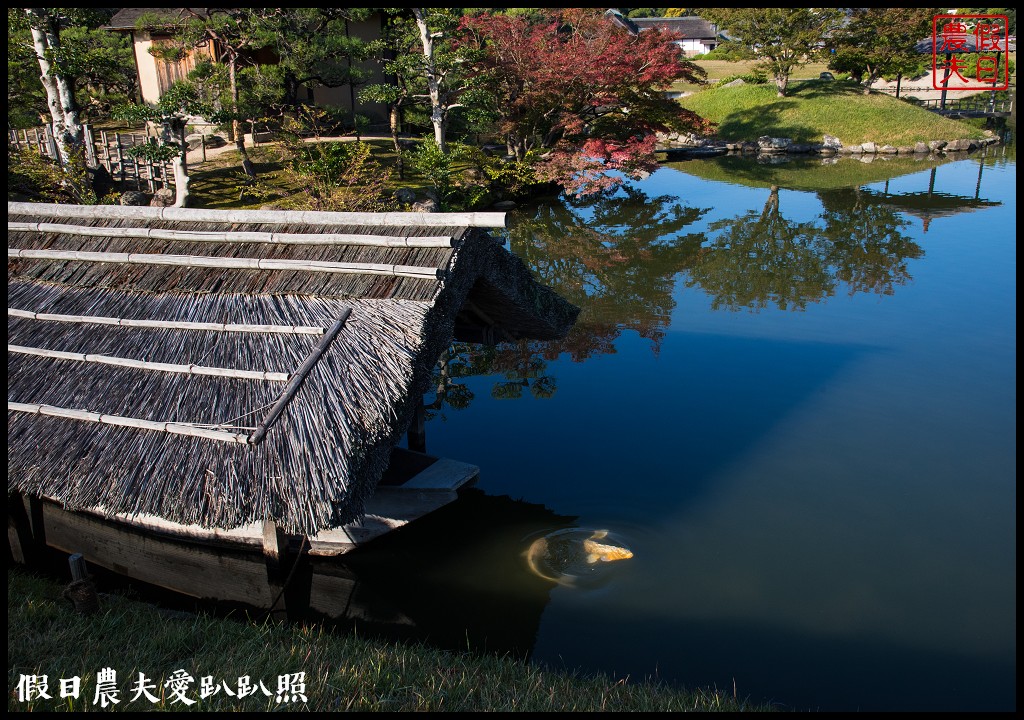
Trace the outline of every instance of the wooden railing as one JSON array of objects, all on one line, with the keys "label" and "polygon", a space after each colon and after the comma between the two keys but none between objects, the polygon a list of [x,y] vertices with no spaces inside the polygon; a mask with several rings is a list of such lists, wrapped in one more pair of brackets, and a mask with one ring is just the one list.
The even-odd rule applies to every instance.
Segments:
[{"label": "wooden railing", "polygon": [[957,114],[979,116],[995,116],[1008,115],[1013,112],[1014,101],[1010,99],[998,99],[987,93],[982,95],[974,95],[964,98],[946,98],[944,104],[941,99],[918,100],[918,104],[927,109],[942,114]]},{"label": "wooden railing", "polygon": [[[133,157],[127,152],[131,147],[148,142],[149,138],[144,132],[120,132],[94,131],[87,123],[83,128],[87,164],[91,166],[101,165],[107,170],[114,182],[141,191],[153,192],[160,188],[174,189],[174,177],[173,170],[168,162],[158,163]],[[47,125],[42,127],[20,130],[9,129],[9,144],[21,148],[33,148],[45,157],[60,161],[56,142],[51,127]]]}]

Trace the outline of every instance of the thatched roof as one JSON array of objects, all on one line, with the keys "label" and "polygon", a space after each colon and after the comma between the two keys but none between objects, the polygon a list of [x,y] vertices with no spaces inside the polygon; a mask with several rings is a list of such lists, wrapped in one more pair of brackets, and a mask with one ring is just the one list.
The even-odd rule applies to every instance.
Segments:
[{"label": "thatched roof", "polygon": [[112,513],[147,513],[177,522],[224,528],[270,519],[292,532],[310,534],[359,519],[430,380],[431,370],[451,340],[551,339],[565,335],[579,310],[534,281],[527,267],[481,228],[505,224],[502,213],[328,213],[52,205],[9,202],[9,450],[9,490],[60,500],[72,509],[100,507]]},{"label": "thatched roof", "polygon": [[948,37],[929,37],[921,40],[915,44],[915,51],[920,54],[928,55],[948,53],[958,54],[967,53],[976,53],[980,51],[975,35],[967,35]]},{"label": "thatched roof", "polygon": [[[141,20],[145,20],[145,25],[151,29],[160,29],[185,23],[190,17],[187,8],[121,8],[104,27],[109,30],[132,31],[138,29]],[[192,8],[197,12],[206,13],[209,8]]]},{"label": "thatched roof", "polygon": [[656,28],[668,31],[680,33],[683,39],[713,40],[718,39],[719,33],[717,26],[697,16],[687,16],[683,17],[647,17],[631,18],[631,22],[641,31]]}]

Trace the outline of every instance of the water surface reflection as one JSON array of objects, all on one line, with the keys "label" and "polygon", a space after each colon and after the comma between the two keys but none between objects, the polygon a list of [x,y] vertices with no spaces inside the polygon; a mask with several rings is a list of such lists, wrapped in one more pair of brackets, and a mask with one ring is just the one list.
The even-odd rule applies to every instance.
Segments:
[{"label": "water surface reflection", "polygon": [[[738,166],[729,158],[668,166],[617,193],[583,199],[559,198],[515,211],[506,239],[542,281],[582,308],[577,325],[563,342],[452,346],[436,371],[427,451],[479,465],[481,479],[450,505],[339,560],[311,562],[306,581],[314,591],[309,614],[339,628],[431,642],[444,648],[499,652],[550,666],[724,689],[801,710],[1010,710],[1016,704],[1016,525],[1015,158],[1004,153],[963,159]],[[634,554],[585,589],[531,572],[528,549],[541,537],[589,540],[600,530]]]},{"label": "water surface reflection", "polygon": [[573,527],[617,530],[627,536],[636,555],[596,594],[556,586],[541,617],[532,660],[696,685],[713,684],[803,709],[1009,709],[1015,706],[1015,161],[1010,147],[989,154],[940,159],[735,164],[730,158],[694,161],[662,169],[622,193],[579,202],[564,198],[516,211],[510,222],[509,245],[549,284],[583,308],[573,336],[562,343],[451,349],[462,365],[448,375],[465,388],[473,410],[452,413],[444,404],[428,427],[430,450],[481,466],[480,491],[520,497],[576,518]]}]

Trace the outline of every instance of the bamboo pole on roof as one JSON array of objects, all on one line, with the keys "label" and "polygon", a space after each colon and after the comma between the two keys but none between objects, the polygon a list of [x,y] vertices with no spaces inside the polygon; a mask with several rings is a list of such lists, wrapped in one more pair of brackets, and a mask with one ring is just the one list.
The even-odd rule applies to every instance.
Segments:
[{"label": "bamboo pole on roof", "polygon": [[349,225],[353,226],[486,227],[505,228],[506,212],[423,213],[419,212],[338,212],[316,211],[242,210],[219,210],[196,208],[100,205],[83,206],[8,201],[8,215],[19,214],[47,217],[109,219],[134,219],[245,224],[305,224],[319,226]]},{"label": "bamboo pole on roof", "polygon": [[8,257],[43,260],[56,260],[186,267],[255,270],[275,270],[382,275],[436,280],[443,277],[445,271],[436,267],[406,266],[382,263],[362,263],[281,259],[133,253],[118,253],[75,251],[60,251],[8,248]]},{"label": "bamboo pole on roof", "polygon": [[167,329],[249,333],[269,333],[303,335],[322,335],[325,331],[325,327],[315,326],[260,324],[220,323],[182,321],[169,321],[121,318],[102,316],[92,316],[40,313],[12,308],[8,308],[8,317],[18,317],[32,320],[88,324],[114,325],[124,327],[151,329]]},{"label": "bamboo pole on roof", "polygon": [[213,232],[207,231],[190,231],[142,227],[138,228],[110,228],[103,226],[89,226],[61,223],[26,222],[8,221],[8,230],[47,233],[55,233],[78,236],[132,238],[189,242],[250,243],[310,245],[344,245],[398,247],[452,247],[455,239],[450,236],[394,236],[324,233],[287,233],[240,231],[236,232],[226,231]]},{"label": "bamboo pole on roof", "polygon": [[8,352],[34,356],[124,367],[163,372],[259,380],[275,382],[287,382],[290,377],[288,373],[205,366],[190,364],[152,362],[114,356],[70,352],[8,344]]},{"label": "bamboo pole on roof", "polygon": [[157,431],[240,444],[249,444],[249,436],[243,433],[236,433],[224,430],[217,430],[184,423],[152,421],[136,418],[98,413],[85,410],[77,410],[42,404],[12,402],[8,400],[8,410],[110,425]]},{"label": "bamboo pole on roof", "polygon": [[327,333],[323,336],[318,344],[291,378],[288,385],[273,406],[266,417],[256,428],[250,437],[249,441],[254,444],[260,443],[265,437],[268,430],[276,423],[284,409],[291,401],[305,380],[308,374],[319,360],[343,328],[352,312],[351,308],[345,308],[338,319]]}]

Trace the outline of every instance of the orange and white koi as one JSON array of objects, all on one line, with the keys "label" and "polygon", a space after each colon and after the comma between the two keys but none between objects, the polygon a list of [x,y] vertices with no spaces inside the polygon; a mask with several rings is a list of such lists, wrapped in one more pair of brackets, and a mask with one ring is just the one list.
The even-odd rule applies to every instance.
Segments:
[{"label": "orange and white koi", "polygon": [[606,530],[601,530],[594,533],[590,539],[584,540],[583,544],[584,550],[587,554],[587,563],[592,564],[600,561],[607,562],[629,559],[633,557],[633,553],[628,549],[623,547],[596,542],[594,540],[604,538],[608,534]]}]

